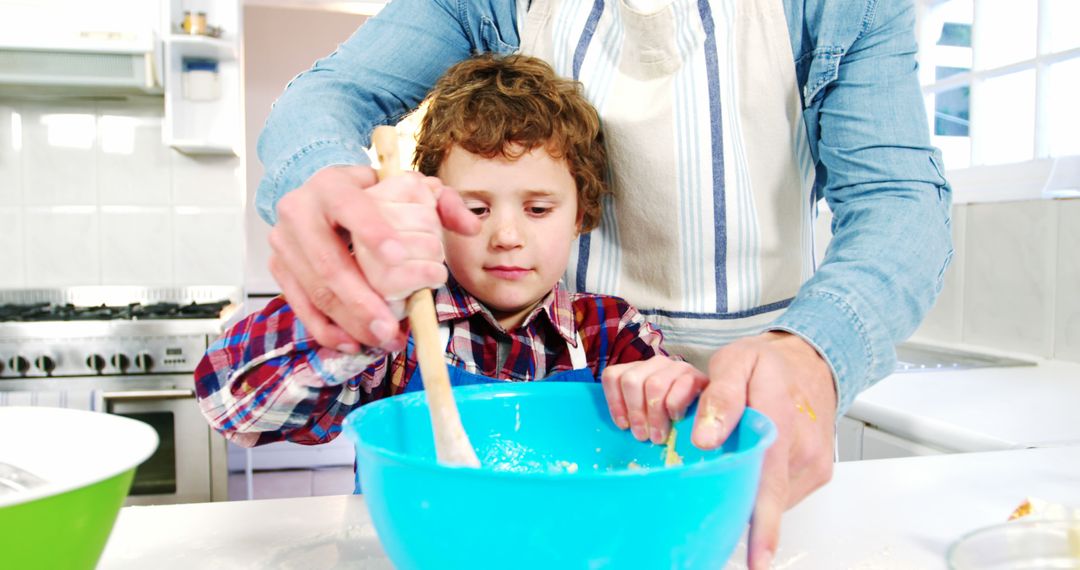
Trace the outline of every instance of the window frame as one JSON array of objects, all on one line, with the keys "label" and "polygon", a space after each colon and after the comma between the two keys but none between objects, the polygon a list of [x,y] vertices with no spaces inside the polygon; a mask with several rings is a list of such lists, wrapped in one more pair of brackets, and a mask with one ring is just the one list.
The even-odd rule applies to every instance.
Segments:
[{"label": "window frame", "polygon": [[[932,78],[925,70],[920,72],[922,95],[926,98],[964,86],[970,89],[969,107],[975,107],[974,101],[979,95],[978,85],[988,80],[1030,70],[1035,71],[1035,93],[1033,158],[1025,161],[1002,164],[978,164],[978,131],[973,124],[968,136],[971,142],[970,166],[963,168],[949,168],[946,161],[946,174],[953,188],[954,203],[968,203],[1080,197],[1080,155],[1050,156],[1049,141],[1049,68],[1053,65],[1080,57],[1080,46],[1058,51],[1050,51],[1048,43],[1050,0],[1036,0],[1036,48],[1034,57],[987,69],[972,68],[941,79]],[[928,23],[927,12],[951,0],[918,0],[916,25],[919,42],[918,60],[923,62],[924,46],[928,52],[936,44]],[[984,0],[972,0],[972,57],[977,62],[977,38],[980,13],[987,5]],[[928,117],[928,125],[933,133],[934,116]]]}]

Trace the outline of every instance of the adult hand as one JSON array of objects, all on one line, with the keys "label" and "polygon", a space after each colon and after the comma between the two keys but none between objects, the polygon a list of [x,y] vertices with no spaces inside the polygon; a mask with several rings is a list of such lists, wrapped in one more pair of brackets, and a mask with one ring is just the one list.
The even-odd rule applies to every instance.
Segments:
[{"label": "adult hand", "polygon": [[[409,292],[445,281],[445,271],[442,267],[442,248],[433,246],[432,235],[440,235],[442,227],[459,233],[475,234],[480,224],[455,191],[441,186],[437,179],[416,175],[398,176],[378,184],[375,170],[365,166],[332,166],[318,171],[303,185],[283,196],[277,204],[278,224],[271,230],[269,239],[272,250],[270,270],[299,319],[319,344],[350,353],[358,352],[360,344],[393,351],[403,349],[405,336],[387,298],[401,298]],[[438,190],[438,198],[432,198],[432,190]],[[350,243],[357,255],[349,254]],[[435,214],[420,214],[424,209]]]},{"label": "adult hand", "polygon": [[777,425],[778,438],[766,454],[751,525],[748,552],[750,569],[756,570],[769,569],[779,540],[780,519],[783,512],[829,481],[832,475],[834,434],[837,399],[829,366],[813,347],[799,337],[785,332],[773,331],[735,342],[720,349],[711,357],[709,365],[709,383],[701,396],[692,437],[693,443],[703,449],[717,448],[726,439],[742,415],[744,408],[750,406],[765,414]]},{"label": "adult hand", "polygon": [[601,381],[612,419],[620,429],[630,429],[635,438],[641,441],[651,440],[655,444],[664,443],[673,422],[683,418],[687,409],[702,391],[708,382],[706,375],[686,362],[678,361],[663,355],[657,355],[647,360],[607,366],[603,372]]}]

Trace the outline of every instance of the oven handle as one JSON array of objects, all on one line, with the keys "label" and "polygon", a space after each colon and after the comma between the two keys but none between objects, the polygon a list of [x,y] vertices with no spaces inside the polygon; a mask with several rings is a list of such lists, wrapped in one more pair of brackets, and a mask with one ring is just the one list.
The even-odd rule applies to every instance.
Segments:
[{"label": "oven handle", "polygon": [[195,393],[194,389],[171,389],[169,390],[152,390],[134,391],[108,392],[102,393],[102,399],[106,401],[144,401],[153,400],[182,399],[194,397]]}]

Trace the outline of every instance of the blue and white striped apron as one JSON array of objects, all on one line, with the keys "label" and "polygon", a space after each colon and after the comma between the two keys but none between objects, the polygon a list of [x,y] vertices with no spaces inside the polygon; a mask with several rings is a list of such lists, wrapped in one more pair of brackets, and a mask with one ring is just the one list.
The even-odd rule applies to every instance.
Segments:
[{"label": "blue and white striped apron", "polygon": [[635,10],[624,0],[518,0],[521,52],[545,59],[562,75],[581,80],[586,96],[600,113],[611,162],[612,196],[606,199],[600,227],[578,240],[565,280],[572,289],[622,296],[662,329],[671,350],[703,368],[711,351],[738,338],[758,333],[782,312],[814,270],[812,234],[814,172],[804,125],[787,25],[780,0],[675,0],[655,2],[657,9],[648,14]]}]

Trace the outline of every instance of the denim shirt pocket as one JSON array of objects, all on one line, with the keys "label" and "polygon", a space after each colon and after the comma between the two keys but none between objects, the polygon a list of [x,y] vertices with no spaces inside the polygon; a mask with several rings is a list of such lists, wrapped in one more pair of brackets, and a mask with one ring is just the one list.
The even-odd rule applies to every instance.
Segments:
[{"label": "denim shirt pocket", "polygon": [[509,44],[503,41],[495,24],[491,18],[485,16],[481,18],[480,27],[481,49],[482,53],[493,52],[500,55],[506,55],[514,53],[520,48],[514,45]]},{"label": "denim shirt pocket", "polygon": [[804,107],[808,108],[817,102],[819,93],[828,85],[837,79],[841,57],[845,51],[842,47],[834,46],[832,47],[820,47],[814,50],[812,59],[803,92]]},{"label": "denim shirt pocket", "polygon": [[844,51],[843,47],[821,47],[814,50],[804,86],[802,91],[804,108],[803,115],[811,150],[812,157],[816,164],[818,160],[817,142],[819,135],[819,113],[824,89],[838,78],[840,61]]}]

